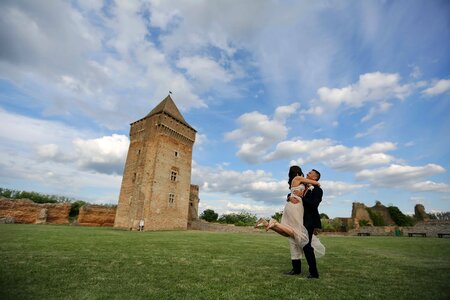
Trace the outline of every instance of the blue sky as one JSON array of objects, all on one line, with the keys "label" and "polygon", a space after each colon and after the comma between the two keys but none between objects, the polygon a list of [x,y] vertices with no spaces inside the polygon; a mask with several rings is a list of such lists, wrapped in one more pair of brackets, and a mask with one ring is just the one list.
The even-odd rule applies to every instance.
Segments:
[{"label": "blue sky", "polygon": [[172,97],[188,122],[198,131],[193,156],[192,182],[200,186],[200,211],[210,208],[222,214],[244,210],[264,217],[282,209],[287,191],[287,172],[290,165],[299,163],[305,172],[313,168],[321,170],[324,198],[319,210],[334,218],[350,216],[352,202],[362,202],[371,207],[377,201],[398,206],[404,213],[413,213],[415,204],[422,203],[429,212],[450,211],[450,117],[450,4],[446,1],[79,1],[0,1],[0,187],[69,196],[95,203],[117,203],[123,168],[129,142],[129,124],[143,117],[172,90]]}]

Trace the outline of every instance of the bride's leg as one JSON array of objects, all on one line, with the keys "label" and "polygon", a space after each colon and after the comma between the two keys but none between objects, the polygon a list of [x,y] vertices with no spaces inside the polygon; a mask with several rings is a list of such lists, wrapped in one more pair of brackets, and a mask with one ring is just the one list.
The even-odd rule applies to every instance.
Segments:
[{"label": "bride's leg", "polygon": [[294,231],[291,227],[280,223],[275,220],[271,220],[271,221],[268,226],[267,229],[271,229],[276,232],[286,237],[294,237]]}]

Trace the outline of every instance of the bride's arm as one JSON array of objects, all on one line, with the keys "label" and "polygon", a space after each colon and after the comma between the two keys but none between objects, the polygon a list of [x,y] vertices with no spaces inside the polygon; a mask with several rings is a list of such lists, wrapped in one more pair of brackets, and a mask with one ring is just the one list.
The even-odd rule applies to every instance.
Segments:
[{"label": "bride's arm", "polygon": [[293,179],[292,184],[293,187],[300,185],[301,183],[312,184],[312,185],[316,185],[320,186],[320,183],[318,181],[312,180],[301,176],[297,176]]}]

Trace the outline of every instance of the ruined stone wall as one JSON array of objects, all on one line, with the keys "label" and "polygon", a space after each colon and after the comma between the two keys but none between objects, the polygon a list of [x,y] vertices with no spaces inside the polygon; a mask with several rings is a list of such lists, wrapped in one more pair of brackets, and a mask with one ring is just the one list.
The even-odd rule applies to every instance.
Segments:
[{"label": "ruined stone wall", "polygon": [[361,227],[358,229],[350,230],[347,235],[356,235],[361,232],[366,233],[370,233],[371,236],[394,236],[396,230],[400,230],[400,235],[408,237],[408,233],[425,233],[427,237],[438,237],[438,233],[450,233],[450,222],[446,222],[424,223],[419,223],[414,226],[403,227],[397,226],[369,226]]},{"label": "ruined stone wall", "polygon": [[352,205],[352,218],[354,222],[354,228],[358,229],[359,227],[359,221],[361,220],[365,220],[369,222],[369,224],[372,224],[372,221],[367,211],[366,207],[363,203],[359,203],[355,202]]},{"label": "ruined stone wall", "polygon": [[418,220],[424,221],[428,221],[429,220],[429,216],[428,215],[425,211],[425,209],[423,205],[421,204],[416,204],[414,209],[415,213],[415,218]]},{"label": "ruined stone wall", "polygon": [[381,215],[383,219],[385,225],[395,225],[395,223],[393,219],[392,219],[388,210],[386,206],[383,205],[379,202],[377,202],[376,205],[370,208],[372,211]]},{"label": "ruined stone wall", "polygon": [[198,218],[198,207],[200,199],[199,198],[199,186],[197,185],[192,185],[191,183],[190,189],[189,206],[188,221],[197,220]]},{"label": "ruined stone wall", "polygon": [[0,218],[7,218],[10,220],[14,219],[14,223],[35,224],[69,224],[69,216],[71,205],[70,203],[47,203],[43,204],[35,203],[28,199],[21,199],[17,200],[13,199],[3,198],[0,201]]},{"label": "ruined stone wall", "polygon": [[110,207],[99,205],[83,205],[80,209],[78,219],[78,224],[85,226],[108,226],[112,227],[114,224],[116,213],[116,207]]}]

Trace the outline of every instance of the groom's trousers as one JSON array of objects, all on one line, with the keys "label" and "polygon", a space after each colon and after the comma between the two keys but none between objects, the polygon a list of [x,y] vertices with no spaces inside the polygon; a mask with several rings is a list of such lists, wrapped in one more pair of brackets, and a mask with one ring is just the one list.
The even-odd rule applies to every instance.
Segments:
[{"label": "groom's trousers", "polygon": [[309,241],[310,242],[303,247],[303,251],[309,267],[309,272],[311,276],[315,277],[319,277],[319,274],[317,269],[316,260],[314,252],[314,248],[311,245],[312,238],[314,230],[314,228],[306,228],[308,232]]}]

